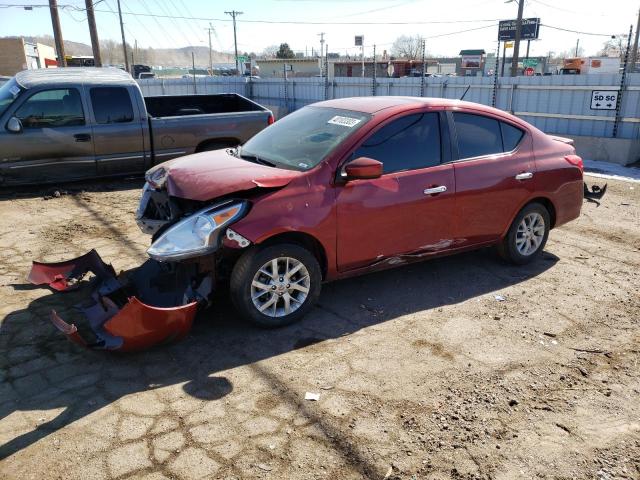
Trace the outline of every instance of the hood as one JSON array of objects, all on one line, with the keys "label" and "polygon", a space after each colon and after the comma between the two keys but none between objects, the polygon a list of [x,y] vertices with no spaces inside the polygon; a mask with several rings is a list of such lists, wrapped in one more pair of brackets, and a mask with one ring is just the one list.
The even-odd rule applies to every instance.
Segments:
[{"label": "hood", "polygon": [[162,168],[167,172],[166,189],[171,196],[198,201],[206,201],[235,192],[249,190],[257,187],[274,188],[286,186],[293,178],[300,176],[302,172],[271,167],[254,163],[235,157],[225,149],[194,154],[167,161],[149,170],[148,175]]}]

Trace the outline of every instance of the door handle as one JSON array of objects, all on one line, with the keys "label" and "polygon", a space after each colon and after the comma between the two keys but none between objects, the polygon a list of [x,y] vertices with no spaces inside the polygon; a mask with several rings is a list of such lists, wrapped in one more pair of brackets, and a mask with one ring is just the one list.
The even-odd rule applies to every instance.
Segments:
[{"label": "door handle", "polygon": [[75,141],[78,142],[87,142],[91,140],[91,135],[89,134],[74,134]]},{"label": "door handle", "polygon": [[431,195],[441,193],[447,191],[447,187],[445,186],[435,186],[437,187],[433,187],[425,189],[423,193],[426,195]]},{"label": "door handle", "polygon": [[524,173],[517,174],[515,177],[516,180],[523,180],[530,179],[533,177],[533,173],[529,172],[522,172]]}]

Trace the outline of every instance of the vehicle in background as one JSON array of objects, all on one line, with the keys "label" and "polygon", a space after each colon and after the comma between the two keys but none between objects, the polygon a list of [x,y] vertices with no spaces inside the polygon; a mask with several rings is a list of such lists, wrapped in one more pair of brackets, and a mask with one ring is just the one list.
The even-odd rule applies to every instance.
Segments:
[{"label": "vehicle in background", "polygon": [[133,73],[132,77],[137,78],[142,78],[141,75],[143,73],[150,73],[152,72],[152,68],[150,66],[146,65],[138,64],[134,64],[132,67]]},{"label": "vehicle in background", "polygon": [[155,73],[151,72],[140,72],[137,78],[140,79],[152,79],[156,77]]},{"label": "vehicle in background", "polygon": [[496,245],[503,258],[522,265],[540,257],[550,230],[579,217],[583,196],[583,163],[569,139],[549,136],[516,116],[484,105],[440,98],[393,97],[344,98],[321,102],[299,109],[262,131],[240,147],[190,155],[158,165],[147,172],[147,180],[136,217],[141,230],[153,235],[148,256],[167,265],[198,265],[196,279],[212,276],[217,284],[229,281],[231,297],[239,313],[258,325],[272,328],[295,322],[310,310],[320,294],[321,282],[348,277],[428,258]]},{"label": "vehicle in background", "polygon": [[245,141],[274,121],[271,111],[237,94],[167,96],[143,97],[138,85],[128,73],[114,68],[70,68],[66,69],[28,70],[20,72],[0,88],[0,185],[33,184],[126,174],[142,173],[153,165],[175,157],[202,151],[234,146]]},{"label": "vehicle in background", "polygon": [[563,66],[560,70],[560,74],[566,75],[585,74],[591,74],[598,73],[602,74],[609,73],[619,73],[620,67],[620,59],[616,57],[587,57],[585,58],[578,57],[574,58],[567,58],[563,59]]},{"label": "vehicle in background", "polygon": [[95,67],[95,62],[93,56],[76,56],[66,55],[65,60],[67,67]]}]

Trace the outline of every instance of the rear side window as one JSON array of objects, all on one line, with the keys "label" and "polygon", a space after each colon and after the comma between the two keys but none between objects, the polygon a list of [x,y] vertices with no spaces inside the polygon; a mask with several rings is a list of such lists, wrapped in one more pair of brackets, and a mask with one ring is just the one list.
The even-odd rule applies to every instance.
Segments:
[{"label": "rear side window", "polygon": [[125,123],[133,121],[134,117],[131,100],[127,89],[122,87],[98,87],[90,89],[90,95],[96,123],[100,124]]},{"label": "rear side window", "polygon": [[363,143],[354,153],[353,158],[368,157],[379,161],[383,163],[384,174],[402,171],[418,169],[438,165],[441,160],[440,132],[439,117],[437,113],[426,113],[409,115],[393,121],[379,130],[367,139]]},{"label": "rear side window", "polygon": [[24,128],[49,128],[71,126],[79,126],[85,124],[84,114],[80,95],[77,89],[71,88],[69,89],[58,89],[42,91],[34,94],[26,100],[24,104],[18,108],[15,115],[22,123]]},{"label": "rear side window", "polygon": [[524,135],[524,132],[518,128],[503,122],[500,122],[502,133],[504,151],[507,152],[513,151],[517,146],[521,140]]},{"label": "rear side window", "polygon": [[500,122],[494,119],[480,115],[461,113],[453,113],[457,137],[459,158],[462,159],[502,153],[503,151],[502,136],[500,126]]}]

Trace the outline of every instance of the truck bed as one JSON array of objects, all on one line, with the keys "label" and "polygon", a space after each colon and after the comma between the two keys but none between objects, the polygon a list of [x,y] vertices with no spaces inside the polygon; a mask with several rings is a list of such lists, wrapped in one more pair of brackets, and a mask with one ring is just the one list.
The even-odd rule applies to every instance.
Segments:
[{"label": "truck bed", "polygon": [[267,109],[238,94],[215,94],[211,95],[190,95],[143,97],[150,116],[155,118],[194,115],[228,113],[262,111],[267,111]]}]

